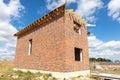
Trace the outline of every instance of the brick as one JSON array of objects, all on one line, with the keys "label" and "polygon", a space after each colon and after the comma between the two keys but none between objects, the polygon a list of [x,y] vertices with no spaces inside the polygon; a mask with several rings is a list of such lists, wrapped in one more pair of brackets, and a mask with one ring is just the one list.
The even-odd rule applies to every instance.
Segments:
[{"label": "brick", "polygon": [[[31,69],[47,71],[60,72],[69,72],[76,71],[89,70],[89,63],[88,48],[87,31],[84,25],[81,26],[82,32],[82,34],[80,35],[76,33],[73,29],[73,20],[71,16],[67,13],[63,14],[61,14],[47,22],[34,28],[34,29],[27,32],[26,33],[19,36],[18,35],[16,49],[15,62],[14,60],[15,66],[13,67],[17,68],[26,69]],[[74,47],[82,48],[83,50],[82,55],[83,53],[83,60],[81,61],[75,61],[74,51]],[[32,51],[31,55],[28,55],[29,39],[32,39]],[[65,18],[65,22],[64,20]]]}]

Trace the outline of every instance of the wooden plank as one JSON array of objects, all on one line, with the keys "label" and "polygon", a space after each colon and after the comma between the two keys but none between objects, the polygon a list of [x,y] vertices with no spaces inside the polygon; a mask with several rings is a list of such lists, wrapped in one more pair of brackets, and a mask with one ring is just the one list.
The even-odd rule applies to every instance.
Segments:
[{"label": "wooden plank", "polygon": [[120,75],[116,75],[112,74],[111,75],[99,74],[94,74],[93,77],[99,77],[104,80],[105,79],[107,79],[114,80],[112,79],[116,80],[120,80]]},{"label": "wooden plank", "polygon": [[60,11],[60,13],[65,11],[65,8],[66,4],[63,4],[63,5],[55,9],[41,18],[34,22],[28,26],[26,27],[28,28],[25,28],[13,35],[18,36],[19,36],[19,35],[24,33],[25,32],[26,32],[34,27],[47,21],[50,21],[48,20],[53,18],[51,17],[55,17],[57,14],[58,12],[58,15]]}]

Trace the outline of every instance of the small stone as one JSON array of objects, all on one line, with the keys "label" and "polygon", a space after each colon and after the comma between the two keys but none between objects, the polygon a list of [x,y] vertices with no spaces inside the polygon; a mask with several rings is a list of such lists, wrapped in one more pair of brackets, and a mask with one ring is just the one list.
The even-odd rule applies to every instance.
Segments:
[{"label": "small stone", "polygon": [[0,77],[3,77],[5,75],[1,73],[0,72]]},{"label": "small stone", "polygon": [[16,75],[12,75],[12,78],[16,79],[17,78],[20,76]]},{"label": "small stone", "polygon": [[36,77],[36,80],[43,80],[43,77]]}]

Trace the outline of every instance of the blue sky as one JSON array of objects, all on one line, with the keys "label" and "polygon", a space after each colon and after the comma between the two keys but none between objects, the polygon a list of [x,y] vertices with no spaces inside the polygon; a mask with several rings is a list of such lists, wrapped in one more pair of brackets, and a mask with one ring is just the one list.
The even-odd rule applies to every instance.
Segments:
[{"label": "blue sky", "polygon": [[[88,27],[88,31],[92,32],[91,36],[88,36],[89,46],[89,51],[90,57],[103,57],[115,60],[120,60],[119,55],[120,57],[120,36],[119,38],[120,30],[120,4],[119,6],[120,0],[67,0],[67,5],[66,9],[72,9],[78,14],[84,18],[88,23],[96,25],[95,27],[90,26]],[[27,26],[33,22],[46,14],[55,8],[59,6],[65,2],[65,0],[0,0],[0,6],[1,4],[0,11],[2,11],[0,14],[0,59],[14,59],[15,51],[16,39],[17,38],[13,37],[13,34]]]}]

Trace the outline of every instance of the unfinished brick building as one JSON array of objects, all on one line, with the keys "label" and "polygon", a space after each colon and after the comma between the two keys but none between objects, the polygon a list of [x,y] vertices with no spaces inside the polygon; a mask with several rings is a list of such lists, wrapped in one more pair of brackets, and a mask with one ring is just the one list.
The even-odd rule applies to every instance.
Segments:
[{"label": "unfinished brick building", "polygon": [[65,5],[67,4],[63,4],[63,5],[55,9],[41,18],[31,24],[25,28],[13,35],[17,36],[17,42],[15,60],[14,64],[15,62],[14,70],[19,70],[28,71],[26,70],[35,71],[39,71],[47,73],[52,73],[53,76],[58,77],[71,77],[81,75],[85,75],[89,74],[89,60],[88,49],[87,30],[85,25],[86,23],[84,19],[83,19],[74,12],[72,11],[74,10],[65,10]]}]

